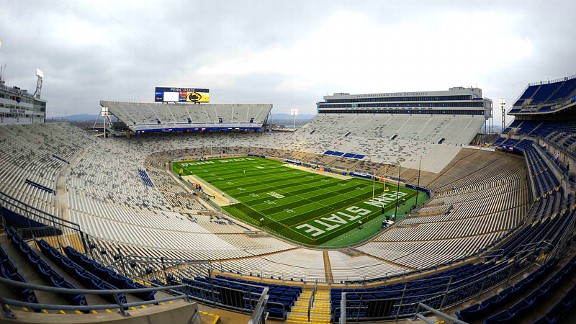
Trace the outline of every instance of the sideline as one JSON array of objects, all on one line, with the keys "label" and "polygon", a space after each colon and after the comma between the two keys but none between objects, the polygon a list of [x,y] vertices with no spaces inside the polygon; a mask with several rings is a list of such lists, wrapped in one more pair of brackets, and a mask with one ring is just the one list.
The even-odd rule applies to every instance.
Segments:
[{"label": "sideline", "polygon": [[308,172],[323,175],[328,177],[332,177],[338,179],[345,180],[353,178],[351,177],[353,176],[344,175],[327,171],[321,172],[317,170],[314,170],[311,168],[303,166],[300,166],[288,163],[286,163],[281,166],[283,166],[288,167]]},{"label": "sideline", "polygon": [[224,194],[224,193],[202,179],[191,175],[181,177],[186,181],[189,181],[193,183],[198,183],[202,186],[202,190],[209,196],[213,196],[212,201],[216,203],[219,206],[226,206],[238,203],[240,202],[235,199]]}]

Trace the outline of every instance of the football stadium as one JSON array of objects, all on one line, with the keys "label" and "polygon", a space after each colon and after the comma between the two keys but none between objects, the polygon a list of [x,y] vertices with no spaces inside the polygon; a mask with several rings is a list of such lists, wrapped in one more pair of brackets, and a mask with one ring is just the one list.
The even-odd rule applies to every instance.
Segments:
[{"label": "football stadium", "polygon": [[[395,186],[385,186],[383,177],[376,190],[376,182],[353,178],[343,175],[335,176],[325,176],[286,167],[282,163],[255,157],[238,157],[240,158],[217,159],[194,162],[174,162],[174,169],[183,171],[184,178],[191,176],[193,186],[200,178],[208,182],[198,186],[206,191],[207,186],[215,186],[214,190],[220,190],[222,200],[228,195],[240,199],[223,208],[234,216],[252,224],[276,233],[294,241],[311,245],[329,244],[326,246],[345,245],[361,240],[368,234],[375,234],[381,228],[377,225],[386,221],[385,211],[396,212],[395,200],[397,196],[404,207],[407,202],[417,203],[415,190],[403,188],[397,192]],[[357,231],[357,227],[365,227],[369,228],[365,231]],[[324,173],[325,169],[319,167],[319,172]],[[266,179],[264,185],[261,179]]]},{"label": "football stadium", "polygon": [[479,88],[454,87],[443,91],[327,95],[317,103],[317,116],[294,132],[276,132],[267,125],[272,104],[208,104],[209,89],[157,88],[155,103],[101,101],[104,130],[95,134],[64,122],[46,123],[46,101],[21,89],[2,84],[2,104],[18,106],[2,114],[0,130],[1,272],[3,321],[82,322],[218,322],[219,316],[201,309],[225,310],[238,316],[231,322],[342,323],[349,322],[404,321],[472,323],[553,323],[573,313],[575,290],[572,273],[574,265],[575,181],[573,167],[576,157],[576,77],[528,84],[508,113],[516,118],[500,134],[489,134],[485,129],[495,107]]}]

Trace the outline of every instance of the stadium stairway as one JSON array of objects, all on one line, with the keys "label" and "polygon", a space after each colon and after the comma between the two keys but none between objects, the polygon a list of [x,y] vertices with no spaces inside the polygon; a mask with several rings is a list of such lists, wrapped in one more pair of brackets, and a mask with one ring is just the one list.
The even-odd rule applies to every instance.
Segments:
[{"label": "stadium stairway", "polygon": [[313,306],[310,310],[310,321],[308,321],[308,308],[313,289],[304,289],[295,303],[287,317],[286,323],[330,323],[330,294],[329,290],[317,290]]},{"label": "stadium stairway", "polygon": [[329,254],[327,250],[324,250],[323,252],[323,256],[325,272],[325,277],[326,283],[333,283],[333,276],[332,269],[330,261]]}]

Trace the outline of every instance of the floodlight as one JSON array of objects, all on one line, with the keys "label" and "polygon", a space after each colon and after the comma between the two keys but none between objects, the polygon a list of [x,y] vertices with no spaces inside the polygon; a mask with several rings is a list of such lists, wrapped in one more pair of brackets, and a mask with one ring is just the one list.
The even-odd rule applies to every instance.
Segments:
[{"label": "floodlight", "polygon": [[505,99],[503,98],[499,98],[499,104],[502,114],[502,132],[506,127],[506,120],[505,122],[506,116],[506,107]]},{"label": "floodlight", "polygon": [[36,69],[36,76],[41,77],[39,78],[43,78],[44,76],[44,72],[39,69]]},{"label": "floodlight", "polygon": [[0,48],[2,44],[2,39],[0,39]]},{"label": "floodlight", "polygon": [[296,129],[295,125],[295,121],[298,114],[298,109],[291,109],[290,112],[290,114],[293,118],[293,125],[294,129]]},{"label": "floodlight", "polygon": [[108,107],[102,107],[101,112],[101,116],[109,116],[109,111]]}]

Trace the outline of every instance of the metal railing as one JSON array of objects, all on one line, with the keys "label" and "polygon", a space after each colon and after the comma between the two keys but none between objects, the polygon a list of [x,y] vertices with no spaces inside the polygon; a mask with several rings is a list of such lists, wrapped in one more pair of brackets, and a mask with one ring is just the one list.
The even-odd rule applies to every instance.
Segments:
[{"label": "metal railing", "polygon": [[260,297],[248,323],[249,324],[264,324],[266,323],[267,315],[266,309],[268,300],[269,298],[268,292],[269,288],[265,287]]},{"label": "metal railing", "polygon": [[[100,239],[96,239],[86,234],[88,245],[88,250],[86,254],[91,256],[95,260],[103,265],[108,266],[127,276],[138,278],[144,278],[149,275],[162,273],[165,278],[168,270],[184,266],[200,266],[206,269],[206,272],[201,275],[208,275],[211,268],[211,260],[197,260],[181,258],[156,257],[145,255],[140,255],[131,253],[127,254],[123,254],[123,250],[120,246],[116,251],[105,248],[98,249],[97,247],[100,243]],[[92,251],[94,248],[96,252]]]},{"label": "metal railing", "polygon": [[79,224],[69,221],[36,208],[0,191],[0,216],[4,225],[9,225],[18,228],[19,232],[27,237],[42,236],[50,236],[64,234],[78,234],[85,250],[87,250],[86,238],[79,225]]},{"label": "metal railing", "polygon": [[[436,309],[445,309],[476,297],[497,286],[514,278],[535,264],[535,258],[533,254],[528,255],[524,254],[505,266],[496,265],[479,273],[474,273],[471,277],[476,279],[468,282],[470,275],[463,279],[450,278],[447,282],[441,284],[427,286],[423,285],[417,288],[409,288],[406,283],[403,289],[392,291],[384,291],[388,294],[394,294],[399,297],[375,298],[373,292],[356,292],[352,291],[342,292],[342,297],[340,301],[340,306],[332,309],[332,315],[340,318],[340,324],[347,321],[388,320],[396,320],[413,316],[417,313],[420,302]],[[437,280],[443,277],[435,277],[429,280]],[[426,283],[423,279],[422,284]]]},{"label": "metal railing", "polygon": [[[542,241],[526,244],[518,248],[516,254],[509,259],[514,261],[500,269],[493,267],[479,274],[471,275],[477,279],[467,283],[465,279],[458,281],[451,280],[447,283],[443,292],[436,287],[432,287],[437,293],[416,296],[407,294],[406,285],[399,298],[378,299],[374,298],[363,298],[362,294],[368,296],[369,293],[355,292],[343,292],[340,307],[334,308],[332,314],[337,316],[340,311],[340,323],[346,323],[346,319],[357,321],[391,319],[396,319],[412,315],[416,316],[419,312],[420,303],[439,309],[445,309],[476,297],[496,286],[500,285],[523,273],[537,263],[541,256],[546,256],[545,260],[555,257],[560,257],[566,249],[568,240],[573,237],[573,233],[575,226],[574,222],[570,222],[560,236],[556,245],[552,246],[546,241]],[[352,294],[360,295],[351,300],[346,297]]]},{"label": "metal railing", "polygon": [[[22,225],[17,227],[26,227],[33,228],[34,223],[40,223],[46,226],[51,226],[55,229],[66,233],[71,231],[73,232],[80,231],[80,227],[78,224],[61,218],[34,207],[11,196],[5,193],[0,191],[0,207],[4,208],[8,211],[14,213],[14,217],[14,221]],[[20,215],[20,222],[15,217]]]},{"label": "metal railing", "polygon": [[[188,285],[183,284],[170,286],[130,289],[99,290],[87,289],[71,289],[46,286],[15,281],[0,277],[0,283],[8,286],[12,286],[29,289],[36,291],[46,291],[59,294],[80,294],[103,295],[114,295],[115,304],[83,305],[84,306],[74,305],[66,305],[24,302],[3,297],[0,296],[0,302],[2,306],[3,313],[6,318],[15,318],[15,316],[6,305],[24,307],[35,310],[59,310],[82,311],[87,312],[92,310],[113,309],[119,309],[119,313],[124,317],[131,316],[126,310],[130,307],[155,304],[177,300],[181,299],[187,302],[191,302],[188,295]],[[136,302],[122,303],[118,295],[124,293],[134,294],[139,293],[151,292],[154,291],[165,291],[172,295],[171,297]],[[181,293],[177,290],[185,290]]]},{"label": "metal railing", "polygon": [[434,314],[435,316],[439,317],[444,320],[456,324],[467,324],[467,323],[458,319],[448,315],[422,303],[418,303],[416,310],[415,319],[418,319],[423,321],[428,324],[434,324],[439,322],[435,321],[434,321],[427,318],[421,314],[420,309],[423,309],[425,312]]},{"label": "metal railing", "polygon": [[312,292],[309,300],[307,314],[307,318],[310,323],[311,310],[314,304],[315,298],[315,296],[317,292],[317,281],[316,281]]},{"label": "metal railing", "polygon": [[[194,284],[187,283],[188,292],[189,298],[210,306],[227,309],[242,313],[249,313],[253,314],[259,306],[259,302],[263,294],[268,292],[268,287],[236,282],[244,287],[239,288],[227,287],[213,282],[212,278],[208,278],[209,282],[201,282]],[[266,300],[265,307],[266,310],[273,308],[280,309],[282,313],[282,317],[273,317],[285,321],[288,309],[283,303]]]}]

